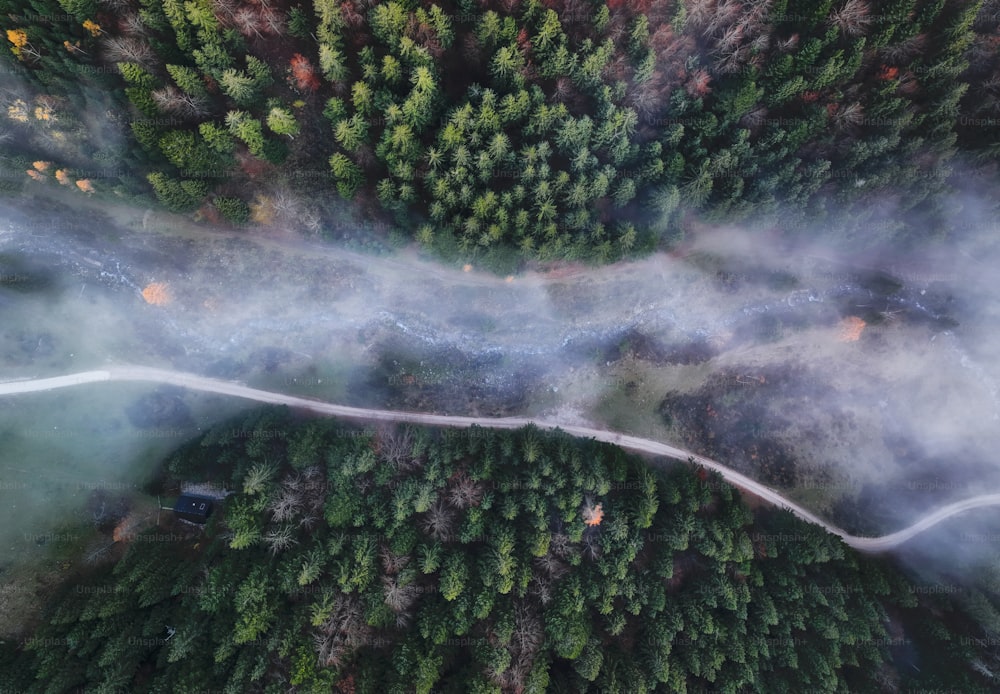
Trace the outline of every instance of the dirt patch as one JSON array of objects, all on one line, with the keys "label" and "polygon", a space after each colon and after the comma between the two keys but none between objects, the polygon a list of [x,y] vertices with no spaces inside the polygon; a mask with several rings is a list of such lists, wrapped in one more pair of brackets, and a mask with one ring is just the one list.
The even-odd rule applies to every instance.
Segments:
[{"label": "dirt patch", "polygon": [[773,402],[792,397],[798,390],[797,383],[806,375],[801,367],[759,369],[749,372],[726,370],[712,374],[701,388],[691,393],[668,393],[659,404],[658,411],[665,424],[680,431],[685,445],[694,450],[702,451],[709,457],[725,461],[735,469],[751,474],[767,484],[783,487],[793,487],[798,478],[796,461],[791,446],[773,433],[787,427],[791,422],[774,413]]},{"label": "dirt patch", "polygon": [[379,340],[373,345],[374,363],[368,372],[355,375],[348,389],[350,404],[421,411],[482,416],[511,416],[523,412],[539,383],[542,371],[538,365],[507,356],[499,352],[467,353],[451,345],[437,345],[409,342],[397,336],[390,336]]},{"label": "dirt patch", "polygon": [[705,340],[697,340],[668,344],[664,344],[661,340],[631,328],[623,334],[621,338],[606,348],[603,355],[603,361],[616,361],[627,356],[657,365],[674,364],[686,365],[702,363],[717,355],[717,350]]}]

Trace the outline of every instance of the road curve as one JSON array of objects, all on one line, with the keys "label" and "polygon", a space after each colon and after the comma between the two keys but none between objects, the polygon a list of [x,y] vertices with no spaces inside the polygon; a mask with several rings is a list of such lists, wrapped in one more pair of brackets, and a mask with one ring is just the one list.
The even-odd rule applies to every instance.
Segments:
[{"label": "road curve", "polygon": [[579,426],[558,424],[539,419],[518,417],[496,418],[441,415],[412,412],[358,408],[253,388],[242,384],[181,372],[142,366],[116,366],[105,369],[47,378],[0,382],[0,396],[42,391],[108,381],[138,381],[168,384],[199,391],[231,396],[269,404],[279,404],[327,415],[352,419],[401,422],[439,426],[464,427],[475,425],[491,428],[514,429],[533,424],[541,429],[559,429],[574,435],[614,444],[625,449],[684,460],[692,460],[703,467],[716,471],[729,483],[791,512],[801,519],[819,526],[840,537],[848,545],[863,552],[884,552],[894,548],[947,519],[970,510],[990,506],[1000,506],[1000,493],[984,494],[947,505],[929,513],[909,527],[892,534],[879,537],[864,537],[854,536],[818,517],[776,491],[716,461],[675,446],[615,432]]}]

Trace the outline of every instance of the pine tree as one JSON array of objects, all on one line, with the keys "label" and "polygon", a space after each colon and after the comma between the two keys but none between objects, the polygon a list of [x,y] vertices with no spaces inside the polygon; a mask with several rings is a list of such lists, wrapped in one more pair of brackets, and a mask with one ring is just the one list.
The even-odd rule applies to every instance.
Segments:
[{"label": "pine tree", "polygon": [[273,106],[270,110],[267,117],[267,125],[273,132],[279,135],[286,135],[292,138],[300,132],[300,127],[298,122],[292,113],[288,110],[279,106]]}]

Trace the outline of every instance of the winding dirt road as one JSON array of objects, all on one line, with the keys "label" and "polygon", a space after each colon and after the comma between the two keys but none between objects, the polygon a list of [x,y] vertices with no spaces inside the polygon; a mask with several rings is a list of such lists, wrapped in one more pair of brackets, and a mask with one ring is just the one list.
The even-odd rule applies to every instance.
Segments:
[{"label": "winding dirt road", "polygon": [[533,424],[541,429],[560,429],[574,435],[614,444],[630,450],[684,460],[692,460],[703,467],[716,471],[729,483],[791,512],[803,520],[820,526],[843,539],[846,544],[860,551],[881,552],[890,550],[947,519],[970,510],[990,506],[1000,506],[1000,493],[984,494],[947,505],[926,515],[911,526],[892,534],[879,537],[858,537],[828,523],[774,490],[718,462],[684,449],[655,441],[614,432],[520,417],[498,418],[456,416],[351,407],[295,396],[257,389],[240,384],[187,373],[141,366],[116,366],[107,369],[83,372],[48,378],[0,382],[0,396],[42,391],[108,381],[136,381],[168,384],[199,391],[232,396],[269,404],[278,404],[338,417],[371,421],[389,421],[440,426],[465,427],[476,425],[492,428],[514,429]]}]

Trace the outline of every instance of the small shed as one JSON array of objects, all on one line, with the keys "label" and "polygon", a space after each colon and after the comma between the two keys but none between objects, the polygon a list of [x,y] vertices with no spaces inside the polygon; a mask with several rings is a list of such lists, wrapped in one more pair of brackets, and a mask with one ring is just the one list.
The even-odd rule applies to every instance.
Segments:
[{"label": "small shed", "polygon": [[213,499],[206,497],[189,494],[182,494],[175,504],[173,509],[177,517],[195,523],[202,524],[206,523],[213,509]]}]

